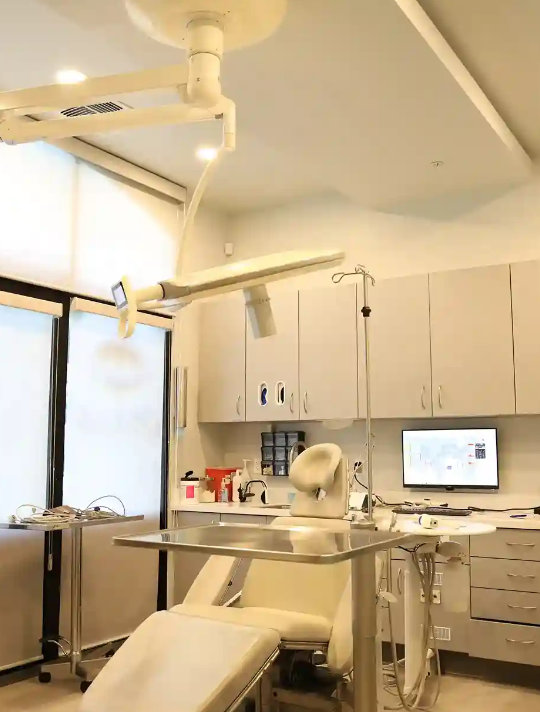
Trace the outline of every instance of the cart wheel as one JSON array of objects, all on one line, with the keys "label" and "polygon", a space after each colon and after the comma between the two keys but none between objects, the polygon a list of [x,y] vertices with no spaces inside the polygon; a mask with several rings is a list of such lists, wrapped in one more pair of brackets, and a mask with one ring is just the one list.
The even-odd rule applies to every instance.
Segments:
[{"label": "cart wheel", "polygon": [[80,689],[81,693],[85,693],[91,685],[92,683],[92,681],[83,680],[80,684]]},{"label": "cart wheel", "polygon": [[52,677],[50,672],[39,672],[38,676],[38,680],[40,683],[45,684],[51,682]]}]

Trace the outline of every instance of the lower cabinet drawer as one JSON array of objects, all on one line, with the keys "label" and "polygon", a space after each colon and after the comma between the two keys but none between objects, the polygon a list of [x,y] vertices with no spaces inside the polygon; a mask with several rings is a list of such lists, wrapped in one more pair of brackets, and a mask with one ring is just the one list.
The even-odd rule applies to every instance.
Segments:
[{"label": "lower cabinet drawer", "polygon": [[540,628],[504,623],[471,620],[469,651],[470,655],[474,657],[540,666]]},{"label": "lower cabinet drawer", "polygon": [[518,591],[540,593],[540,562],[517,560],[496,559],[471,557],[471,586],[481,588]]},{"label": "lower cabinet drawer", "polygon": [[496,621],[505,621],[540,625],[540,594],[511,591],[506,591],[478,588],[471,588],[471,617]]},{"label": "lower cabinet drawer", "polygon": [[471,537],[470,548],[470,556],[504,559],[514,559],[530,561],[540,561],[540,531],[536,530],[500,529],[491,534]]}]

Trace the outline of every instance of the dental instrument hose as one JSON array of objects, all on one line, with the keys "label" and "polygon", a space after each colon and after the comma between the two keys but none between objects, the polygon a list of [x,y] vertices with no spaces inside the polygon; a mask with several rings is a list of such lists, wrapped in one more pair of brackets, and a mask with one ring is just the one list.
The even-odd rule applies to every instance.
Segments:
[{"label": "dental instrument hose", "polygon": [[[440,695],[441,675],[440,658],[435,637],[431,615],[431,603],[435,577],[435,559],[433,554],[418,554],[416,549],[410,553],[415,567],[420,577],[424,599],[424,622],[422,632],[422,662],[416,678],[410,691],[406,694],[399,676],[396,642],[394,636],[391,603],[388,604],[388,612],[393,669],[397,694],[402,705],[394,707],[385,706],[385,709],[394,710],[404,709],[408,712],[419,710],[427,711],[433,709]],[[437,668],[437,686],[433,698],[429,704],[420,707],[420,702],[424,689],[427,656],[431,646],[434,651]],[[391,553],[389,549],[387,553],[388,589],[391,592]],[[434,643],[430,646],[430,632]]]}]

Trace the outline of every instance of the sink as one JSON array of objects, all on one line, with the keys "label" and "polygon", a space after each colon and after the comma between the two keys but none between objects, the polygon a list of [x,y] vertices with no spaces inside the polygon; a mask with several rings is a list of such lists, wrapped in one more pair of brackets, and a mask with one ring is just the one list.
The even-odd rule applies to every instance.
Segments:
[{"label": "sink", "polygon": [[290,509],[291,505],[289,504],[262,504],[257,506],[260,506],[258,507],[266,508],[283,510]]}]

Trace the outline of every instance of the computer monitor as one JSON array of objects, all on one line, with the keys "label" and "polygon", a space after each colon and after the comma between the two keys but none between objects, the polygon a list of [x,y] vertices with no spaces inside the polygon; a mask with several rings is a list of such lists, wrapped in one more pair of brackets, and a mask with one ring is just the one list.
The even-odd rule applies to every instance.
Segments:
[{"label": "computer monitor", "polygon": [[403,430],[402,439],[403,471],[403,486],[410,488],[443,489],[451,490],[458,489],[497,489],[499,485],[497,448],[497,428],[476,428],[474,429],[455,429]]}]

